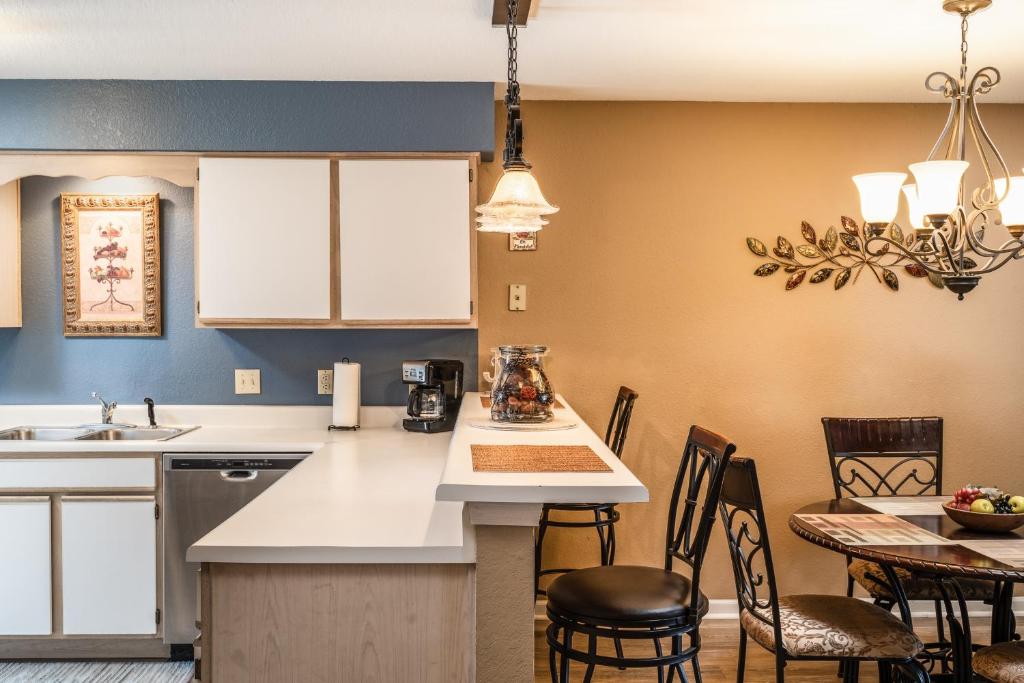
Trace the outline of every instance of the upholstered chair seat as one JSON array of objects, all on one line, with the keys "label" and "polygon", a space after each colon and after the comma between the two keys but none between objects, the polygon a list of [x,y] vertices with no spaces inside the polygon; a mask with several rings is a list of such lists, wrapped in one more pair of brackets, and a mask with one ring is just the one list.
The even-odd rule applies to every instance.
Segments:
[{"label": "upholstered chair seat", "polygon": [[[816,657],[834,659],[900,659],[914,657],[922,651],[923,643],[904,623],[887,611],[863,601],[840,596],[818,595],[797,595],[779,598],[779,614],[784,649],[792,657]],[[741,616],[741,622],[748,635],[765,648],[774,651],[776,646],[773,626],[744,610]]]},{"label": "upholstered chair seat", "polygon": [[1024,643],[1016,641],[996,645],[982,649],[974,655],[973,665],[974,671],[994,683],[1024,683]]},{"label": "upholstered chair seat", "polygon": [[[885,574],[879,565],[863,560],[852,560],[848,568],[849,575],[874,598],[889,601],[895,600],[885,582]],[[934,601],[943,599],[940,589],[934,581],[900,568],[893,568],[909,600],[923,600]],[[957,582],[964,594],[966,600],[981,601],[994,599],[994,582],[975,579],[958,578]]]},{"label": "upholstered chair seat", "polygon": [[[621,565],[595,567],[575,571],[558,578],[549,586],[547,602],[559,611],[584,617],[591,621],[601,623],[655,621],[682,618],[694,613],[691,605],[692,585],[690,579],[676,572],[651,567]],[[708,610],[708,599],[701,593],[698,598],[697,615],[702,617]]]}]

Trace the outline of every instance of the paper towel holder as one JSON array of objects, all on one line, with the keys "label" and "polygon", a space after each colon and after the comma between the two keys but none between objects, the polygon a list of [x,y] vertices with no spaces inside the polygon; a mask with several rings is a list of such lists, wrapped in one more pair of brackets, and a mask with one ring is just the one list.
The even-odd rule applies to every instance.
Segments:
[{"label": "paper towel holder", "polygon": [[[328,432],[337,431],[356,431],[360,429],[360,425],[348,426],[341,426],[332,424],[328,426]],[[348,357],[342,357],[341,363],[347,364],[351,362]]]}]

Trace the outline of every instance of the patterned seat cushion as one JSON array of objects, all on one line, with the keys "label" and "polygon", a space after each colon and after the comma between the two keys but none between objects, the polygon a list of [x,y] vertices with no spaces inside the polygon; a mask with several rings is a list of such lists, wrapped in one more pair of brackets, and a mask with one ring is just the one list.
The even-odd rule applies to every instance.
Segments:
[{"label": "patterned seat cushion", "polygon": [[[879,565],[863,560],[853,560],[848,567],[849,574],[873,597],[892,600],[892,595],[885,583],[885,574]],[[897,575],[909,600],[942,600],[942,595],[936,583],[928,578],[917,576],[904,569],[894,568]],[[958,578],[957,581],[967,600],[992,600],[994,593],[994,584],[989,581],[974,579]]]},{"label": "patterned seat cushion", "polygon": [[1024,643],[1019,641],[1015,642],[1004,643],[985,648],[975,654],[973,663],[974,671],[994,683],[1024,683]]},{"label": "patterned seat cushion", "polygon": [[[847,658],[910,659],[923,650],[922,642],[903,622],[881,608],[854,598],[820,595],[798,595],[780,598],[779,605],[782,636],[784,649],[792,656],[809,656],[841,659]],[[774,630],[771,625],[744,610],[741,616],[742,627],[757,643],[770,650],[775,650]],[[770,612],[764,611],[764,616],[770,620]]]}]

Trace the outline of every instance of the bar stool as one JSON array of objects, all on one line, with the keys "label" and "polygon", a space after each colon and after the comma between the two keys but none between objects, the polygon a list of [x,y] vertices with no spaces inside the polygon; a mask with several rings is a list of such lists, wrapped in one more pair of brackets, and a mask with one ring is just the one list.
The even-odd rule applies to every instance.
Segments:
[{"label": "bar stool", "polygon": [[[602,566],[614,564],[615,550],[615,523],[621,518],[615,504],[544,504],[535,542],[535,595],[546,595],[540,588],[540,576],[566,573],[573,570],[569,568],[541,569],[542,550],[547,531],[550,527],[571,528],[595,528],[599,540],[600,562]],[[637,392],[625,386],[621,386],[616,397],[606,433],[605,443],[620,459],[624,448],[634,404],[638,396]],[[591,515],[593,519],[569,521],[551,520],[549,515],[553,511]]]},{"label": "bar stool", "polygon": [[[725,438],[696,425],[690,429],[674,483],[668,513],[664,568],[641,566],[600,566],[572,571],[556,578],[548,588],[547,615],[551,622],[546,630],[552,683],[568,683],[571,660],[587,664],[584,682],[592,681],[596,665],[623,668],[658,668],[658,681],[663,681],[666,668],[671,683],[677,673],[681,682],[687,681],[682,664],[691,662],[696,682],[701,680],[698,658],[700,643],[699,625],[710,605],[700,589],[700,579],[708,543],[715,521],[725,468],[736,447]],[[623,656],[622,641],[651,641],[652,652],[645,656]],[[616,656],[597,654],[599,638],[613,641]],[[689,567],[689,577],[673,570],[676,561]],[[572,645],[576,633],[586,639],[586,648]],[[670,652],[664,652],[662,640],[669,640]]]}]

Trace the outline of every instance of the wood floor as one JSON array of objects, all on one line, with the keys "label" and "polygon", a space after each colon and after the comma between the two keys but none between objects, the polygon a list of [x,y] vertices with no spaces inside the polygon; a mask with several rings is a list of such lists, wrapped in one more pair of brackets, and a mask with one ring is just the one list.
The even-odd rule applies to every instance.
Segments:
[{"label": "wood floor", "polygon": [[[700,661],[704,683],[734,683],[736,679],[738,628],[737,622],[730,620],[708,620],[702,626],[702,648]],[[786,668],[786,683],[838,683],[836,665],[832,663],[804,662],[791,662]],[[749,640],[745,683],[775,683],[774,656]],[[625,671],[599,667],[593,679],[594,683],[615,682],[657,682],[657,671],[637,669]],[[535,683],[550,683],[548,664],[548,650],[543,631],[547,623],[538,619],[535,642]],[[915,621],[916,630],[925,642],[935,638],[934,620]],[[871,666],[862,665],[860,683],[876,683],[879,678]],[[573,683],[582,681],[585,666],[576,662],[571,669]],[[980,641],[988,639],[987,630],[974,623],[975,638]],[[634,645],[638,654],[646,652],[640,645]],[[630,655],[630,648],[627,644],[626,655]]]}]

